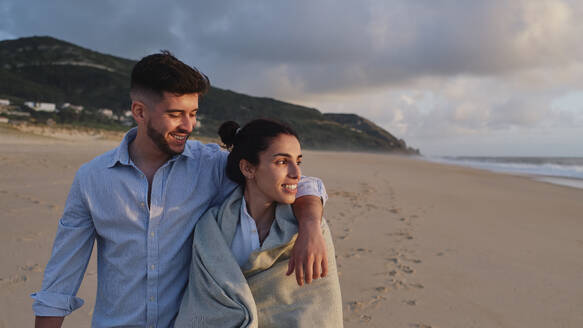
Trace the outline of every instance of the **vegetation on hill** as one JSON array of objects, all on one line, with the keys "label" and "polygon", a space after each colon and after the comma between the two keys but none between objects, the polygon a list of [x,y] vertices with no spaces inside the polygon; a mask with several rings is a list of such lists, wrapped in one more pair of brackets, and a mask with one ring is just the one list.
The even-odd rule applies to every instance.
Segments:
[{"label": "vegetation on hill", "polygon": [[[68,103],[85,106],[83,113],[75,113],[65,109],[57,113],[31,113],[32,117],[41,118],[48,117],[58,122],[91,126],[108,126],[119,129],[121,125],[115,120],[104,119],[97,114],[98,108],[110,108],[118,117],[129,108],[129,76],[135,61],[103,54],[63,41],[48,37],[31,37],[14,40],[0,41],[0,98],[8,98],[16,104],[21,104],[25,101],[49,102],[58,104]],[[243,124],[255,118],[266,117],[286,122],[294,127],[300,135],[303,143],[307,148],[339,150],[390,151],[408,153],[417,151],[407,148],[406,144],[375,124],[355,114],[323,114],[316,109],[292,104],[268,98],[254,97],[213,87],[201,100],[200,123],[197,133],[202,136],[215,137],[219,124],[227,120],[233,120]]]}]

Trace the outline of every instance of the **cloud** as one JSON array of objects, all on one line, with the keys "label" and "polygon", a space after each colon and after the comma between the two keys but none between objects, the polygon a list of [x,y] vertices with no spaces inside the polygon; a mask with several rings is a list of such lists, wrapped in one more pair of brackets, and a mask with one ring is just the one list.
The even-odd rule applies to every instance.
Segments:
[{"label": "cloud", "polygon": [[93,2],[57,0],[50,2],[38,0],[9,0],[0,4],[0,37],[50,35],[99,51],[136,59],[161,49],[167,49],[208,74],[215,85],[255,95],[273,97],[336,112],[357,112],[403,138],[432,146],[435,140],[490,135],[503,135],[509,131],[529,131],[581,127],[583,116],[581,107],[568,109],[555,105],[556,100],[573,91],[583,89],[583,20],[583,2],[574,0],[410,1],[405,0],[321,1],[209,1],[201,3],[184,0],[168,2],[130,0]]}]

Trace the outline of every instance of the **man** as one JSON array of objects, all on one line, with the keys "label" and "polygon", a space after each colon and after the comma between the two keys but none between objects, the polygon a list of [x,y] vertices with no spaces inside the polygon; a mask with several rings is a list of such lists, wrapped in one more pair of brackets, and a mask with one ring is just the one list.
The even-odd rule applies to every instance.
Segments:
[{"label": "man", "polygon": [[[215,145],[205,145],[187,140],[195,125],[199,99],[209,88],[208,79],[203,74],[183,63],[167,52],[146,56],[134,66],[131,79],[131,108],[137,127],[128,132],[118,148],[97,157],[79,169],[72,185],[56,236],[51,257],[46,268],[41,291],[32,294],[37,327],[60,327],[65,316],[82,305],[84,301],[75,296],[83,277],[95,240],[98,248],[98,289],[92,325],[96,327],[169,327],[173,324],[187,280],[191,255],[192,233],[195,223],[208,208],[222,203],[236,185],[225,176],[226,154]],[[295,270],[298,284],[326,274],[326,256],[320,226],[322,202],[327,196],[318,179],[306,178],[300,182],[298,197],[294,209],[300,225],[300,230],[288,271],[288,275]]]}]

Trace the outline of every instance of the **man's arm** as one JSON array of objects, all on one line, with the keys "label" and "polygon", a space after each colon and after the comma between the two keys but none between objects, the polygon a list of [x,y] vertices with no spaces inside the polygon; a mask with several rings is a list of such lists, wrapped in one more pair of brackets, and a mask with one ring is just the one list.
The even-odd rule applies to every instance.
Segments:
[{"label": "man's arm", "polygon": [[75,178],[68,197],[63,215],[59,223],[57,233],[55,238],[51,257],[45,269],[44,274],[42,289],[30,295],[34,300],[33,309],[36,316],[35,327],[60,327],[64,317],[84,304],[84,300],[75,296],[83,278],[93,247],[95,236],[95,231],[91,217],[83,198],[83,194],[80,185],[80,170]]},{"label": "man's arm", "polygon": [[321,277],[325,277],[327,273],[327,260],[325,244],[321,229],[321,223],[323,210],[323,206],[328,198],[324,185],[319,178],[302,176],[298,185],[298,191],[296,200],[293,206],[293,210],[299,225],[298,233],[298,237],[294,245],[288,267],[287,275],[289,275],[295,271],[297,283],[301,286],[304,282],[311,283],[312,279],[317,279]]},{"label": "man's arm", "polygon": [[298,285],[302,286],[304,281],[309,284],[314,279],[327,276],[328,266],[325,243],[321,229],[321,221],[323,210],[323,199],[317,196],[308,195],[297,198],[293,206],[294,214],[298,221],[299,226],[298,237],[294,245],[288,267],[287,276],[295,271]]}]

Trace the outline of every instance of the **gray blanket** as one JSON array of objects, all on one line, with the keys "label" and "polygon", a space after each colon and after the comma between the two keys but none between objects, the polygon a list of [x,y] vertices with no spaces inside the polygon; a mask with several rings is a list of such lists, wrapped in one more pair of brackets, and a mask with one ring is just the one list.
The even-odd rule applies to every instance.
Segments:
[{"label": "gray blanket", "polygon": [[239,217],[242,194],[241,189],[237,189],[220,207],[210,209],[200,220],[195,227],[189,283],[184,295],[179,313],[174,327],[342,327],[342,304],[333,246],[330,231],[324,219],[322,221],[322,230],[326,243],[329,269],[328,276],[301,287],[297,285],[294,275],[285,276],[291,251],[297,236],[297,222],[289,205],[277,204],[276,216],[268,236],[259,250],[253,253],[246,264],[241,269],[230,250]]}]

